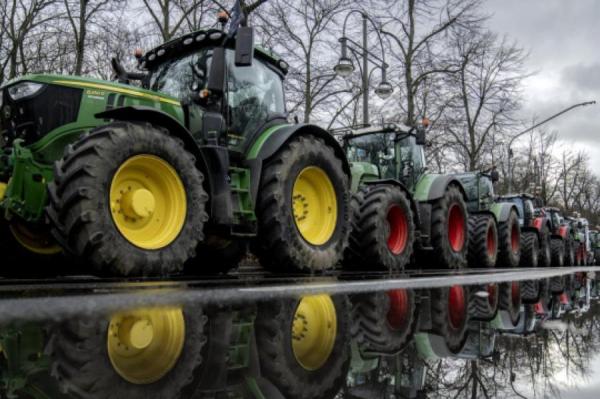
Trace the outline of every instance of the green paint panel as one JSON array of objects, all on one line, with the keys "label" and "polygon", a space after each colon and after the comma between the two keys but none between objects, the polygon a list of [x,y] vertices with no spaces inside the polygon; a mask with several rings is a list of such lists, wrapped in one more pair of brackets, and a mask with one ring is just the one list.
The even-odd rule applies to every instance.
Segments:
[{"label": "green paint panel", "polygon": [[262,133],[254,143],[250,149],[248,153],[246,158],[249,160],[256,159],[260,151],[263,146],[272,135],[282,128],[291,125],[285,124],[274,126],[269,128]]},{"label": "green paint panel", "polygon": [[351,192],[357,192],[361,184],[367,181],[380,179],[378,167],[375,165],[370,163],[364,162],[353,162],[350,164],[351,172]]},{"label": "green paint panel", "polygon": [[444,176],[439,174],[424,174],[418,181],[414,188],[413,195],[415,200],[419,202],[425,202],[429,200],[429,194],[435,182],[438,178]]}]

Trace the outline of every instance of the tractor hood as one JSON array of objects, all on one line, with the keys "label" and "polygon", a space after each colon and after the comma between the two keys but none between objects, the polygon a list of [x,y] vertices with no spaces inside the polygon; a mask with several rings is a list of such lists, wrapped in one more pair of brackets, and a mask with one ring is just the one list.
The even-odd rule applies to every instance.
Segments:
[{"label": "tractor hood", "polygon": [[[15,88],[22,84],[29,82],[42,85],[51,85],[64,86],[84,90],[98,96],[103,96],[110,92],[123,94],[144,99],[167,103],[174,105],[179,105],[179,100],[170,96],[133,86],[114,82],[96,79],[73,76],[41,74],[35,75],[27,75],[10,81],[0,88],[4,92],[8,89]],[[42,92],[43,86],[38,86],[39,90],[34,92],[35,88],[29,89],[32,92],[26,92],[23,97],[16,99],[17,102],[22,98],[28,98],[38,93]]]},{"label": "tractor hood", "polygon": [[100,123],[94,116],[100,112],[127,105],[141,105],[163,110],[176,117],[182,112],[179,100],[164,94],[150,91],[133,86],[95,79],[70,76],[52,75],[27,75],[9,82],[0,89],[0,133],[6,140],[23,139],[26,145],[34,143],[56,129],[74,127],[85,129],[93,128]]}]

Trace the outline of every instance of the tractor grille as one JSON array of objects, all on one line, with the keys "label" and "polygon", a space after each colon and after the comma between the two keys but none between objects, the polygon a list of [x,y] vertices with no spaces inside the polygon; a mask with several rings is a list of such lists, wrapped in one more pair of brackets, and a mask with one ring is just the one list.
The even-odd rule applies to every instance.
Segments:
[{"label": "tractor grille", "polygon": [[4,140],[11,140],[17,138],[23,138],[26,144],[30,144],[38,140],[49,132],[58,127],[77,120],[82,93],[81,89],[52,85],[48,85],[35,96],[16,101],[12,100],[5,89],[3,93],[3,105],[0,115],[0,129]]}]

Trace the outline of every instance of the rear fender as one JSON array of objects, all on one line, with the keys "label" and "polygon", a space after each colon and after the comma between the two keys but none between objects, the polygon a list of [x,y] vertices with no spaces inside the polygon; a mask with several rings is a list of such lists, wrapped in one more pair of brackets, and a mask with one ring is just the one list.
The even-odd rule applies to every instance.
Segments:
[{"label": "rear fender", "polygon": [[570,229],[568,225],[561,225],[558,230],[558,234],[561,238],[566,239],[569,237],[570,233]]},{"label": "rear fender", "polygon": [[519,213],[517,208],[514,204],[510,203],[494,203],[491,208],[491,212],[494,213],[498,223],[503,223],[507,221],[513,209],[519,217]]},{"label": "rear fender", "polygon": [[307,124],[290,125],[286,124],[271,127],[260,134],[250,147],[246,154],[246,165],[251,169],[251,198],[255,205],[260,182],[263,164],[266,162],[285,144],[296,137],[304,135],[312,135],[322,139],[324,142],[332,147],[335,153],[341,160],[344,173],[350,178],[351,174],[351,170],[343,149],[334,137],[327,131],[315,125]]},{"label": "rear fender", "polygon": [[425,174],[420,178],[415,187],[414,194],[415,201],[420,202],[427,202],[436,200],[444,196],[444,194],[448,186],[452,184],[457,185],[466,201],[466,196],[464,188],[462,184],[458,179],[451,175],[433,174]]}]

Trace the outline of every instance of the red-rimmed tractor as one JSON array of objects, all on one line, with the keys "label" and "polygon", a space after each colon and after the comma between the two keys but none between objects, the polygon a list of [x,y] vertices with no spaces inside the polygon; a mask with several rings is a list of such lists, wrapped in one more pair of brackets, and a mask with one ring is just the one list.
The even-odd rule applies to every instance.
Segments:
[{"label": "red-rimmed tractor", "polygon": [[493,184],[500,178],[494,168],[487,171],[476,171],[463,173],[455,175],[465,188],[469,215],[469,247],[468,254],[469,266],[474,268],[481,267],[500,267],[513,268],[519,265],[521,254],[521,237],[518,208],[513,202],[499,200],[495,197]]},{"label": "red-rimmed tractor", "polygon": [[468,215],[464,189],[459,179],[451,175],[427,173],[427,167],[423,148],[425,144],[425,125],[410,127],[393,124],[387,124],[381,127],[363,127],[338,129],[333,132],[340,137],[351,167],[352,178],[351,189],[352,229],[349,247],[344,256],[345,266],[360,269],[401,271],[415,258],[420,267],[463,268],[467,263],[467,251],[469,236],[467,221]]},{"label": "red-rimmed tractor", "polygon": [[572,228],[571,223],[562,216],[560,209],[553,207],[543,207],[543,213],[550,224],[551,238],[551,262],[552,266],[574,266],[576,263],[576,254],[578,249],[575,244],[576,235]]}]

